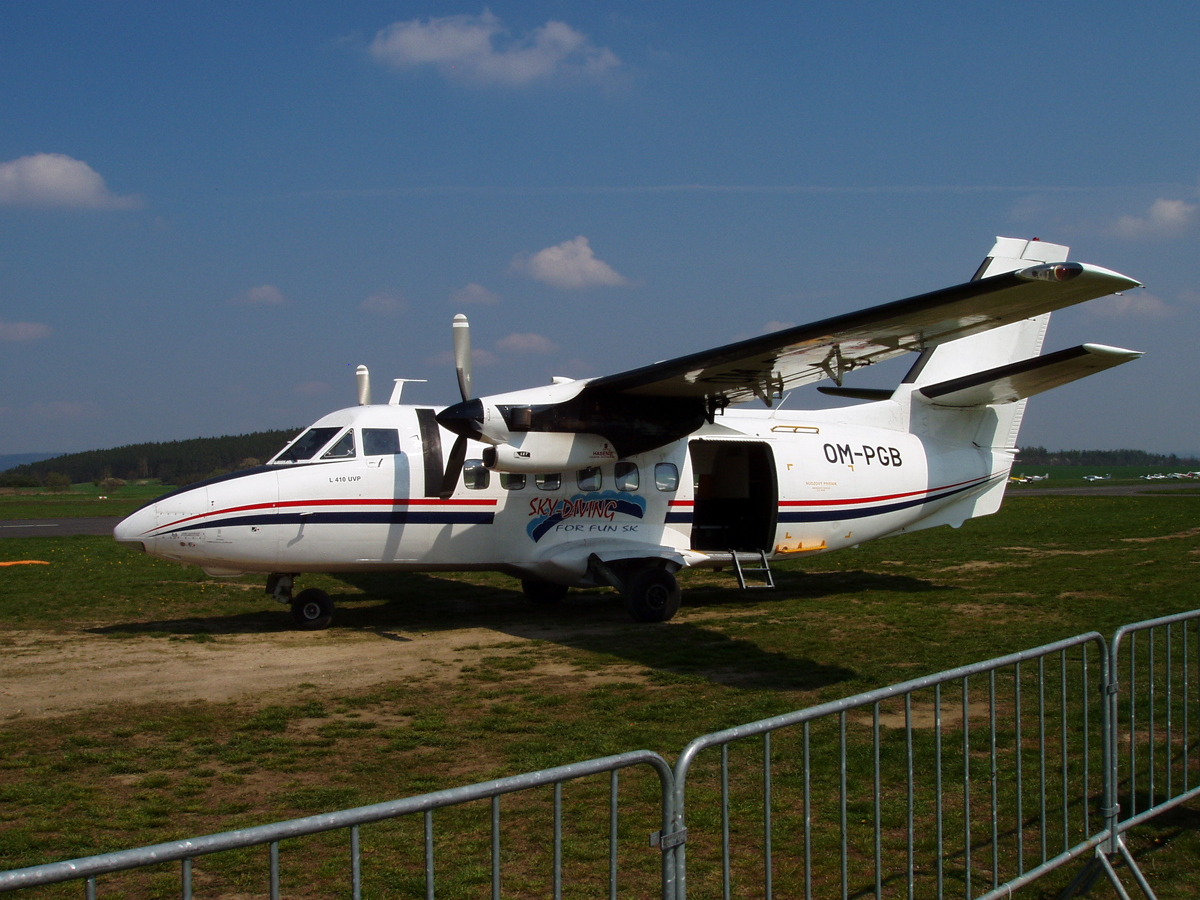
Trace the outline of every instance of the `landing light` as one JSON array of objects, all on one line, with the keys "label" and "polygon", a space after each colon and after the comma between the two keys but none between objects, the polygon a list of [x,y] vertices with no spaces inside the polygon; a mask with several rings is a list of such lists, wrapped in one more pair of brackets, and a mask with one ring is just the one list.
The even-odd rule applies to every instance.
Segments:
[{"label": "landing light", "polygon": [[1063,282],[1071,280],[1083,273],[1083,267],[1077,263],[1053,263],[1031,267],[1017,271],[1015,276],[1028,281],[1038,280],[1050,282]]}]

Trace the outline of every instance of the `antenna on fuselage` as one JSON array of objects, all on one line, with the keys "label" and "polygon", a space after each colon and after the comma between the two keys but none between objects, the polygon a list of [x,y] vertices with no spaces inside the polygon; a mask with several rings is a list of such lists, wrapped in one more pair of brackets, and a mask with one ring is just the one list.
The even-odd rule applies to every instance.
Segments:
[{"label": "antenna on fuselage", "polygon": [[358,406],[370,405],[371,401],[369,371],[366,365],[358,365],[356,372]]},{"label": "antenna on fuselage", "polygon": [[427,379],[415,379],[395,378],[394,381],[394,387],[391,395],[388,401],[389,405],[399,405],[403,388],[406,383],[426,383]]}]

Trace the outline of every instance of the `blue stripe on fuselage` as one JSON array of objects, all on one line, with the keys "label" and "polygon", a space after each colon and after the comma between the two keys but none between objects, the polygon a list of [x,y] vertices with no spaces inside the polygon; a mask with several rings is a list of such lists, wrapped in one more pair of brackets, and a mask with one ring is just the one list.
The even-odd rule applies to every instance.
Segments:
[{"label": "blue stripe on fuselage", "polygon": [[228,527],[276,525],[324,524],[493,524],[495,512],[478,512],[418,511],[399,509],[382,511],[331,511],[308,513],[258,514],[217,519],[199,523],[189,523],[167,531],[159,532],[160,535]]}]

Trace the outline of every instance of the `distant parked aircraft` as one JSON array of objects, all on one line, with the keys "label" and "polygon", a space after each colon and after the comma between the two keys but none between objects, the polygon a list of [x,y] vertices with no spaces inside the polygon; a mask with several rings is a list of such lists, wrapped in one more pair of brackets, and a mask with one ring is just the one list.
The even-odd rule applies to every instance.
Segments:
[{"label": "distant parked aircraft", "polygon": [[1082,476],[1087,482],[1105,481],[1111,479],[1111,474],[1102,475],[1091,475]]}]

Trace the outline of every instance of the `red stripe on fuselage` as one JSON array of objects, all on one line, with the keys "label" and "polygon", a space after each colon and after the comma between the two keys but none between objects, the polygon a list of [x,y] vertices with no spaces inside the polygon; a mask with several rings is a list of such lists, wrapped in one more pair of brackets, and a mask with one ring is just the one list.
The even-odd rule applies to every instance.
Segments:
[{"label": "red stripe on fuselage", "polygon": [[990,478],[969,479],[969,480],[933,488],[928,488],[914,491],[852,499],[789,500],[779,501],[780,507],[813,506],[855,505],[901,499],[953,489],[974,483],[983,484]]},{"label": "red stripe on fuselage", "polygon": [[176,528],[182,524],[200,519],[230,514],[262,510],[312,506],[422,506],[447,507],[474,506],[496,506],[497,500],[493,498],[467,499],[411,498],[402,499],[380,498],[356,498],[352,499],[330,499],[283,501],[252,504],[210,511],[176,520],[149,530],[142,534],[149,534],[154,531]]}]

